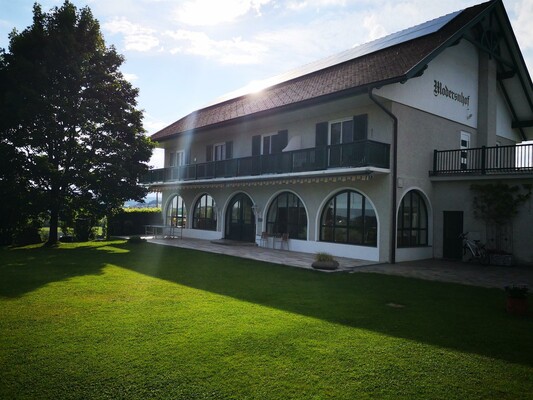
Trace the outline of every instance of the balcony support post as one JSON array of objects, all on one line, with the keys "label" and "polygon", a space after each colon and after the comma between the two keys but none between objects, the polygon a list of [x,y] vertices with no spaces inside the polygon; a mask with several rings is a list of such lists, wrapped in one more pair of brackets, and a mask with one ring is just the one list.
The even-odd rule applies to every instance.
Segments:
[{"label": "balcony support post", "polygon": [[393,120],[393,151],[391,163],[392,180],[391,187],[392,185],[391,216],[390,250],[390,263],[395,265],[396,261],[397,231],[397,219],[396,214],[397,204],[397,169],[398,141],[398,118],[373,96],[372,92],[374,88],[370,88],[368,92],[369,98]]}]

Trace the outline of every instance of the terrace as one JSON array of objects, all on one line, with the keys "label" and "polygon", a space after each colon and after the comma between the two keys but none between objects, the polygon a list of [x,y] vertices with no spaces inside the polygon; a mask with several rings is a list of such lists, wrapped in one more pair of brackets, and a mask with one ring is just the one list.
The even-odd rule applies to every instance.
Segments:
[{"label": "terrace", "polygon": [[429,174],[434,177],[451,176],[491,175],[528,174],[533,174],[533,144],[524,144],[505,146],[485,147],[466,149],[447,150],[441,151],[435,150],[433,158],[433,167]]}]

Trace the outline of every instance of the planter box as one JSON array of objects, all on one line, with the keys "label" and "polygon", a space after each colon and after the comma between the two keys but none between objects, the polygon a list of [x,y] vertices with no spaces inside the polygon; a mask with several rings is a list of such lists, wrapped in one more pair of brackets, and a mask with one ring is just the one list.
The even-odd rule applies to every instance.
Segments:
[{"label": "planter box", "polygon": [[335,270],[339,267],[339,263],[336,261],[316,261],[312,263],[312,268],[322,270]]},{"label": "planter box", "polygon": [[512,264],[512,255],[508,254],[489,254],[489,261],[490,265],[507,266],[511,266]]}]

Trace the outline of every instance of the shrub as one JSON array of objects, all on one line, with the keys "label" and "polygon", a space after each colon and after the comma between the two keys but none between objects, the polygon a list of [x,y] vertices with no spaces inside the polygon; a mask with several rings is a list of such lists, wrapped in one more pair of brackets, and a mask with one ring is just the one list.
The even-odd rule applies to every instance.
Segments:
[{"label": "shrub", "polygon": [[315,260],[321,262],[326,262],[335,261],[333,256],[331,254],[323,252],[316,253]]},{"label": "shrub", "polygon": [[13,244],[17,246],[25,246],[25,245],[41,243],[41,235],[40,237],[41,224],[37,221],[30,221],[28,224],[22,227],[15,232],[13,239]]},{"label": "shrub", "polygon": [[128,239],[128,243],[137,244],[146,242],[146,239],[143,238],[137,235],[133,236],[132,236]]},{"label": "shrub", "polygon": [[92,223],[91,218],[76,218],[74,227],[74,231],[77,241],[81,242],[85,242],[88,241],[91,235],[91,231]]},{"label": "shrub", "polygon": [[161,208],[146,208],[142,209],[125,209],[120,212],[109,219],[108,224],[109,236],[121,236],[140,235],[145,233],[145,225],[161,225],[163,221],[162,222]]}]

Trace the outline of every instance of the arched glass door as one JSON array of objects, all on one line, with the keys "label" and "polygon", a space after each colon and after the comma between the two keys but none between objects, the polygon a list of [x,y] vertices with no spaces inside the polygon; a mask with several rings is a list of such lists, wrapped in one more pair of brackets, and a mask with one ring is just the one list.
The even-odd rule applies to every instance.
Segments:
[{"label": "arched glass door", "polygon": [[255,242],[255,220],[252,207],[253,205],[252,201],[245,193],[240,193],[235,196],[232,199],[227,210],[226,219],[226,224],[225,239],[247,242]]}]

